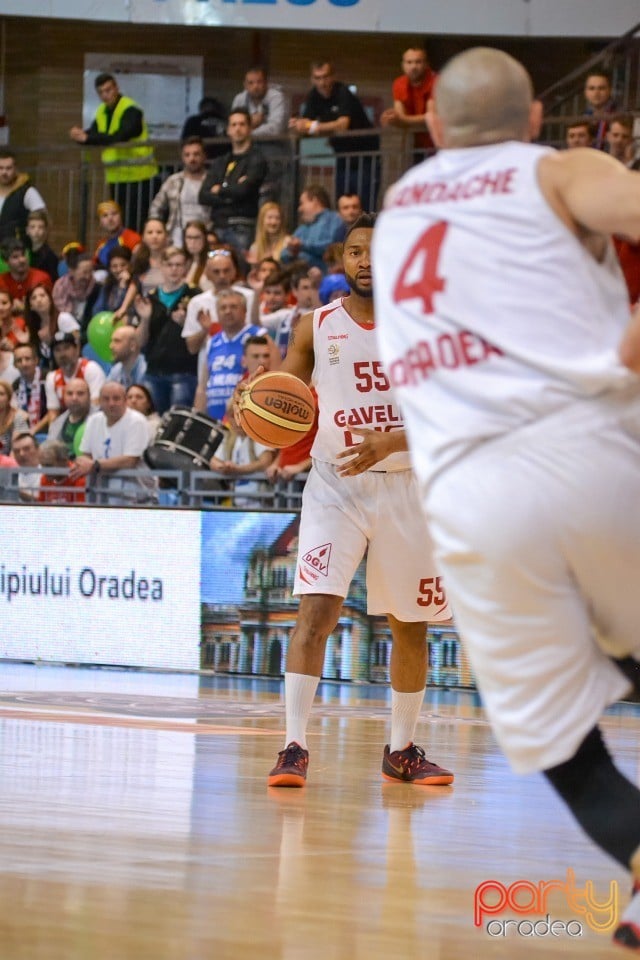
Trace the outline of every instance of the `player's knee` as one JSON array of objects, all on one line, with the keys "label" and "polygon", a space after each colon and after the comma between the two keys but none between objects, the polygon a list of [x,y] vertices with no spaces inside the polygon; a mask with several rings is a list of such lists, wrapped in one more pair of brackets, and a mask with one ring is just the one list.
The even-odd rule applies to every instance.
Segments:
[{"label": "player's knee", "polygon": [[329,635],[325,631],[318,629],[310,629],[307,625],[305,627],[294,631],[291,637],[289,645],[289,649],[294,649],[306,655],[312,655],[324,649]]},{"label": "player's knee", "polygon": [[302,599],[297,623],[292,635],[290,643],[300,649],[307,649],[313,652],[324,647],[330,634],[336,625],[339,613],[335,609],[335,605],[331,602],[323,603],[320,598],[314,596],[312,600]]}]

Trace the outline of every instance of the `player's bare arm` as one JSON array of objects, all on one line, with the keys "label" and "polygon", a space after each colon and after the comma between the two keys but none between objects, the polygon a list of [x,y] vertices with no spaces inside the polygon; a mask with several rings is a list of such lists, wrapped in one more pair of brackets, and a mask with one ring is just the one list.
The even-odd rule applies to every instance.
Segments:
[{"label": "player's bare arm", "polygon": [[620,359],[623,364],[635,373],[640,374],[640,306],[636,305],[631,317],[629,324],[625,332],[619,348],[619,353]]},{"label": "player's bare arm", "polygon": [[[630,171],[613,158],[585,147],[541,159],[538,170],[540,187],[548,202],[572,232],[576,233],[596,258],[600,260],[610,232],[625,236],[637,242],[640,235],[640,173]],[[640,373],[640,312],[636,308],[618,349],[621,362],[634,372]],[[601,244],[600,256],[597,247],[598,239]]]},{"label": "player's bare arm", "polygon": [[340,476],[353,476],[363,473],[394,452],[406,451],[408,448],[405,430],[380,431],[361,428],[351,428],[350,432],[355,435],[363,437],[362,442],[337,454],[337,458],[347,461],[338,470]]},{"label": "player's bare arm", "polygon": [[289,339],[286,355],[280,367],[281,371],[295,375],[308,385],[311,379],[314,365],[313,330],[313,311],[302,316],[291,332]]},{"label": "player's bare arm", "polygon": [[538,166],[538,179],[541,190],[548,203],[570,230],[579,236],[590,233],[603,235],[618,234],[629,238],[636,242],[640,239],[640,173],[628,170],[618,161],[602,152],[587,148],[582,148],[542,157]]}]

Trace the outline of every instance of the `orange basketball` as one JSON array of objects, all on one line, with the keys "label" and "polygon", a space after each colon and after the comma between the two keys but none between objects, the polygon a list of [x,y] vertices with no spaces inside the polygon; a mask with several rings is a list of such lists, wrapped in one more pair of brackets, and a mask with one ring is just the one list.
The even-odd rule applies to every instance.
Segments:
[{"label": "orange basketball", "polygon": [[255,378],[242,394],[239,406],[239,419],[243,429],[247,435],[260,444],[275,448],[289,447],[307,433],[313,424],[315,412],[314,398],[310,390],[300,379],[289,373],[275,371],[265,373]]}]

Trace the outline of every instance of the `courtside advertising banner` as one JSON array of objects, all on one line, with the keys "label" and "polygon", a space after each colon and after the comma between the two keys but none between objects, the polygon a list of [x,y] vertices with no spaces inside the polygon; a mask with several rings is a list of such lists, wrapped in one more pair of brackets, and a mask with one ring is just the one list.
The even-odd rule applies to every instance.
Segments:
[{"label": "courtside advertising banner", "polygon": [[0,557],[0,658],[19,660],[39,660],[192,670],[199,669],[201,524],[199,512],[104,508],[12,507],[1,507],[3,545]]}]

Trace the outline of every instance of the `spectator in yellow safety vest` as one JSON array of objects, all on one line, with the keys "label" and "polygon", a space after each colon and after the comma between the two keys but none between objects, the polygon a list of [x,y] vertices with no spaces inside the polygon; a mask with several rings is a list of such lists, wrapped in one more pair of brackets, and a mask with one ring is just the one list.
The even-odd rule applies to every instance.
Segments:
[{"label": "spectator in yellow safety vest", "polygon": [[154,178],[158,172],[152,147],[148,141],[148,131],[142,109],[135,101],[121,93],[115,79],[111,74],[101,73],[96,77],[95,87],[101,101],[91,125],[86,131],[76,125],[70,129],[70,138],[81,145],[104,147],[101,156],[111,197],[119,203],[123,210],[125,223],[132,228],[139,227],[146,219],[151,196],[155,191]]}]

